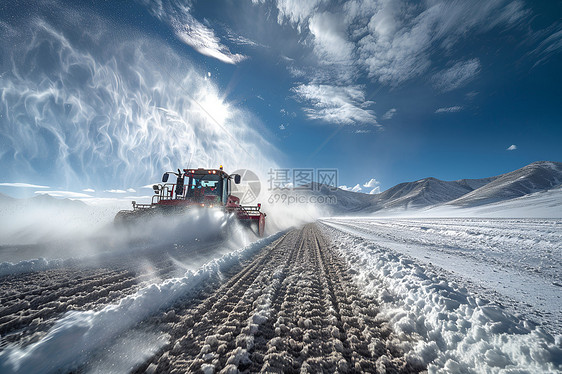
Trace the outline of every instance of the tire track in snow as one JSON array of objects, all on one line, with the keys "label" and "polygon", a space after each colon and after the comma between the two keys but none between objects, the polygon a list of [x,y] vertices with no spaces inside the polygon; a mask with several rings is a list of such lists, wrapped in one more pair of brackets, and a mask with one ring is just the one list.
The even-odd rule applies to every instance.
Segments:
[{"label": "tire track in snow", "polygon": [[[162,320],[161,311],[186,302],[193,304],[200,294],[210,294],[208,285],[215,286],[225,274],[233,274],[265,248],[284,234],[280,232],[236,250],[230,251],[199,266],[196,271],[183,271],[184,276],[171,278],[158,282],[152,282],[148,285],[139,289],[133,294],[120,298],[118,302],[107,305],[98,310],[76,311],[67,313],[53,325],[45,335],[34,342],[11,344],[0,351],[0,372],[12,373],[45,372],[70,372],[94,369],[95,363],[110,357],[106,354],[115,349],[120,350],[121,360],[131,353],[129,369],[139,365],[156,350],[168,341],[167,335],[154,341],[142,342],[143,347],[125,347],[128,339],[138,340],[140,336],[153,335],[157,330],[149,331],[152,324],[175,319],[174,313],[167,313]],[[217,254],[215,250],[206,256]],[[111,339],[119,339],[118,345]],[[175,259],[168,259],[175,263]],[[121,367],[123,362],[118,363]]]},{"label": "tire track in snow", "polygon": [[169,331],[172,338],[169,345],[159,354],[140,367],[137,371],[162,372],[272,372],[367,371],[418,372],[424,369],[408,362],[401,351],[392,343],[393,333],[385,322],[378,319],[372,300],[361,298],[350,277],[347,265],[322,236],[314,224],[286,233],[284,238],[260,254],[247,266],[196,307],[185,311]]},{"label": "tire track in snow", "polygon": [[[234,359],[240,361],[240,349],[236,350],[236,345],[242,345],[242,339],[234,340],[242,333],[244,322],[249,316],[254,302],[260,294],[250,287],[264,281],[263,274],[265,268],[269,270],[279,262],[287,245],[294,246],[296,239],[293,231],[282,237],[268,250],[261,253],[248,265],[224,284],[213,294],[192,310],[187,310],[170,332],[171,337],[170,350],[164,352],[157,358],[153,358],[151,366],[156,366],[159,372],[183,372],[209,368],[208,360],[211,356],[224,366],[228,360],[226,355],[227,351],[236,351]],[[263,279],[257,279],[261,274]]]},{"label": "tire track in snow", "polygon": [[[8,301],[7,305],[0,310],[0,333],[2,337],[1,348],[7,344],[16,342],[25,337],[29,337],[39,331],[44,331],[61,315],[70,310],[85,310],[92,309],[111,302],[120,298],[127,294],[134,292],[141,281],[142,277],[136,276],[133,271],[123,269],[104,271],[98,269],[80,270],[48,270],[41,275],[10,276],[9,282],[16,287],[22,283],[29,283],[27,292],[23,292],[20,297],[15,297]],[[37,279],[43,278],[44,283]]]},{"label": "tire track in snow", "polygon": [[[24,343],[36,340],[62,315],[71,310],[94,310],[99,309],[137,291],[156,278],[166,279],[178,270],[177,263],[169,257],[167,252],[159,253],[155,252],[132,262],[122,258],[112,259],[116,262],[103,264],[99,268],[78,265],[60,269],[50,269],[38,272],[2,276],[3,287],[0,291],[1,304],[0,308],[0,349],[11,343]],[[150,262],[151,271],[147,272],[143,267]]]}]

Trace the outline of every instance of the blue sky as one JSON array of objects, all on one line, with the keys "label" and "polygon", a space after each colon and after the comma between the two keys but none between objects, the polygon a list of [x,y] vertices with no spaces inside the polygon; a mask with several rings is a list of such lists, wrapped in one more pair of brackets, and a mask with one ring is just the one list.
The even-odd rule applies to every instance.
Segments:
[{"label": "blue sky", "polygon": [[[142,186],[154,182],[164,170],[192,163],[206,167],[247,168],[264,172],[269,168],[338,168],[340,185],[360,187],[366,192],[430,176],[446,180],[485,177],[504,173],[538,160],[562,161],[562,63],[562,4],[554,1],[409,1],[363,0],[343,2],[282,0],[278,1],[140,1],[3,3],[0,7],[0,169],[0,192],[16,195],[32,194],[39,191],[60,191],[60,196],[108,198],[142,193]],[[40,187],[18,187],[12,183],[25,183]]]}]

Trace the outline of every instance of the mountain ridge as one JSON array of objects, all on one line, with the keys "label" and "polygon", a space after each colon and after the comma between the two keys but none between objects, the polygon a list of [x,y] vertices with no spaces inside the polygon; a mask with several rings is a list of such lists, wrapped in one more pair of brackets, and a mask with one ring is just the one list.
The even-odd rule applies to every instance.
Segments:
[{"label": "mountain ridge", "polygon": [[[369,195],[364,193],[347,191],[338,189],[336,194],[332,189],[330,193],[338,198],[338,204],[330,209],[335,213],[351,213],[358,212],[371,213],[388,209],[418,209],[436,206],[445,205],[460,207],[472,207],[514,199],[534,193],[555,188],[562,184],[562,163],[549,161],[537,161],[516,170],[495,176],[476,179],[461,179],[453,181],[445,181],[432,177],[425,178],[411,182],[400,183],[378,194]],[[343,204],[339,203],[339,198],[343,198]]]}]

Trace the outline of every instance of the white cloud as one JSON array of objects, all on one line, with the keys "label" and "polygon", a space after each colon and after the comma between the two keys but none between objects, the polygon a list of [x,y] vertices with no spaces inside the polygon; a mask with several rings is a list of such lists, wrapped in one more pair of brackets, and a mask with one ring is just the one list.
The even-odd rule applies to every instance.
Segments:
[{"label": "white cloud", "polygon": [[94,193],[95,191],[94,189],[88,188],[86,189],[81,190],[84,192]]},{"label": "white cloud", "polygon": [[235,64],[245,59],[244,55],[231,53],[228,47],[221,43],[220,39],[215,35],[214,30],[201,23],[191,15],[190,3],[183,3],[167,0],[161,1],[141,0],[151,13],[160,20],[168,24],[173,30],[179,40],[190,46],[200,53],[217,59],[226,63]]},{"label": "white cloud", "polygon": [[380,187],[378,186],[376,187],[369,192],[369,194],[376,194],[380,193]]},{"label": "white cloud", "polygon": [[128,188],[126,191],[130,193],[135,193],[136,191],[136,190],[132,188]]},{"label": "white cloud", "polygon": [[358,183],[357,185],[356,185],[352,188],[351,189],[352,192],[360,192],[362,189]]},{"label": "white cloud", "polygon": [[393,108],[389,110],[382,116],[383,121],[384,120],[388,120],[392,118],[394,118],[393,117],[397,111],[396,108]]},{"label": "white cloud", "polygon": [[358,184],[353,187],[348,187],[345,185],[339,186],[339,190],[340,189],[353,192],[360,192],[362,189],[360,185]]},{"label": "white cloud", "polygon": [[314,37],[314,49],[315,53],[322,63],[327,63],[350,64],[352,60],[354,45],[347,40],[345,26],[342,21],[342,17],[328,12],[315,14],[309,21],[309,27],[310,31]]},{"label": "white cloud", "polygon": [[285,130],[286,128],[287,127],[283,124],[282,123],[279,127],[280,130]]},{"label": "white cloud", "polygon": [[378,181],[374,178],[373,178],[364,184],[363,183],[363,187],[368,188],[369,188],[372,190],[368,193],[371,194],[375,194],[380,193],[380,182]]},{"label": "white cloud", "polygon": [[232,30],[228,30],[228,39],[232,42],[238,45],[248,46],[255,47],[262,47],[264,46],[250,39],[240,35],[235,34]]},{"label": "white cloud", "polygon": [[90,195],[76,192],[68,191],[35,191],[35,194],[46,194],[54,197],[71,198],[86,198],[93,197]]},{"label": "white cloud", "polygon": [[374,103],[366,100],[363,88],[359,86],[347,86],[347,87],[327,85],[318,85],[312,84],[306,85],[302,84],[292,89],[298,96],[301,101],[307,102],[310,106],[303,108],[308,118],[341,125],[364,124],[372,124],[380,127],[376,120],[375,114],[373,110],[367,108]]},{"label": "white cloud", "polygon": [[511,151],[513,151],[517,149],[517,146],[513,144],[514,145],[509,146],[506,150]]},{"label": "white cloud", "polygon": [[480,69],[480,64],[479,59],[475,58],[467,61],[460,61],[458,62],[450,68],[433,75],[433,79],[435,87],[444,92],[447,92],[463,86],[477,75]]},{"label": "white cloud", "polygon": [[309,0],[305,1],[299,0],[277,0],[278,16],[278,23],[282,25],[286,19],[294,26],[296,26],[298,31],[302,32],[302,23],[310,17],[314,12],[319,4],[323,2],[323,0]]},{"label": "white cloud", "polygon": [[109,193],[122,194],[127,193],[127,191],[118,189],[109,189],[111,190],[106,190],[103,192]]},{"label": "white cloud", "polygon": [[45,186],[37,185],[25,183],[13,182],[3,182],[5,183],[0,183],[0,186],[10,187],[21,188],[42,188],[47,189],[51,187]]},{"label": "white cloud", "polygon": [[354,27],[353,33],[358,36],[357,46],[361,64],[367,69],[369,76],[383,83],[395,86],[402,82],[427,72],[432,63],[432,55],[437,52],[447,52],[468,36],[485,32],[497,26],[511,27],[524,18],[527,12],[522,1],[490,0],[483,2],[454,2],[439,0],[420,3],[409,3],[392,0],[381,0],[375,4],[369,0],[360,1],[345,7],[350,24]]},{"label": "white cloud", "polygon": [[364,184],[363,183],[363,187],[369,188],[373,188],[379,186],[380,184],[381,183],[374,178],[373,178]]},{"label": "white cloud", "polygon": [[300,69],[293,66],[288,66],[287,69],[290,75],[294,78],[302,78],[306,76],[308,74],[302,69]]},{"label": "white cloud", "polygon": [[439,108],[434,112],[437,113],[449,113],[458,112],[462,110],[464,108],[461,106],[453,106],[449,107],[445,107]]},{"label": "white cloud", "polygon": [[535,64],[535,66],[540,64],[547,60],[552,56],[557,55],[562,48],[562,30],[559,30],[545,38],[532,53],[534,54],[538,54],[540,58]]},{"label": "white cloud", "polygon": [[[302,46],[312,46],[315,54],[323,68],[308,75],[316,83],[342,83],[342,79],[356,79],[358,69],[364,69],[370,78],[391,86],[396,86],[403,82],[427,73],[433,65],[463,41],[497,27],[509,28],[519,24],[530,13],[522,0],[482,0],[474,2],[464,1],[434,0],[421,2],[398,0],[354,0],[331,3],[319,0],[304,1],[298,0],[275,0],[278,11],[278,24],[289,23],[305,36],[300,39]],[[465,83],[478,72],[479,64],[472,60],[465,66],[456,66],[455,70],[446,72],[448,81],[438,82],[444,90],[450,90]],[[560,44],[558,34],[546,40],[544,49],[555,50]],[[306,77],[301,68],[290,67],[289,70],[294,77]],[[263,4],[266,0],[252,0],[256,4]],[[333,77],[334,71],[338,74],[347,73],[347,75]],[[317,77],[328,74],[328,79]]]}]

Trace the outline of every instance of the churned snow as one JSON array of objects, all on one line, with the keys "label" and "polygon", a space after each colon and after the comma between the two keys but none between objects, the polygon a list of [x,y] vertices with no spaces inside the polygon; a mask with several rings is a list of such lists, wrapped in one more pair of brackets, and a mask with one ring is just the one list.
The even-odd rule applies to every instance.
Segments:
[{"label": "churned snow", "polygon": [[152,284],[139,290],[135,294],[122,298],[119,303],[110,305],[98,311],[71,311],[56,323],[41,340],[26,347],[10,346],[0,352],[0,372],[5,373],[51,372],[71,369],[83,364],[88,354],[105,345],[116,335],[133,327],[145,318],[170,305],[175,301],[202,286],[206,281],[220,277],[220,273],[248,258],[259,250],[279,237],[282,233],[277,233],[238,250],[228,253],[217,259],[210,261],[195,272],[187,271],[184,277],[165,280],[158,284]]},{"label": "churned snow", "polygon": [[428,365],[429,372],[552,373],[562,371],[562,284],[559,277],[562,272],[562,220],[532,220],[424,219],[396,220],[343,218],[322,220],[324,229],[349,262],[362,291],[378,300],[383,314],[389,320],[403,340],[403,346],[412,359],[417,359]]}]

